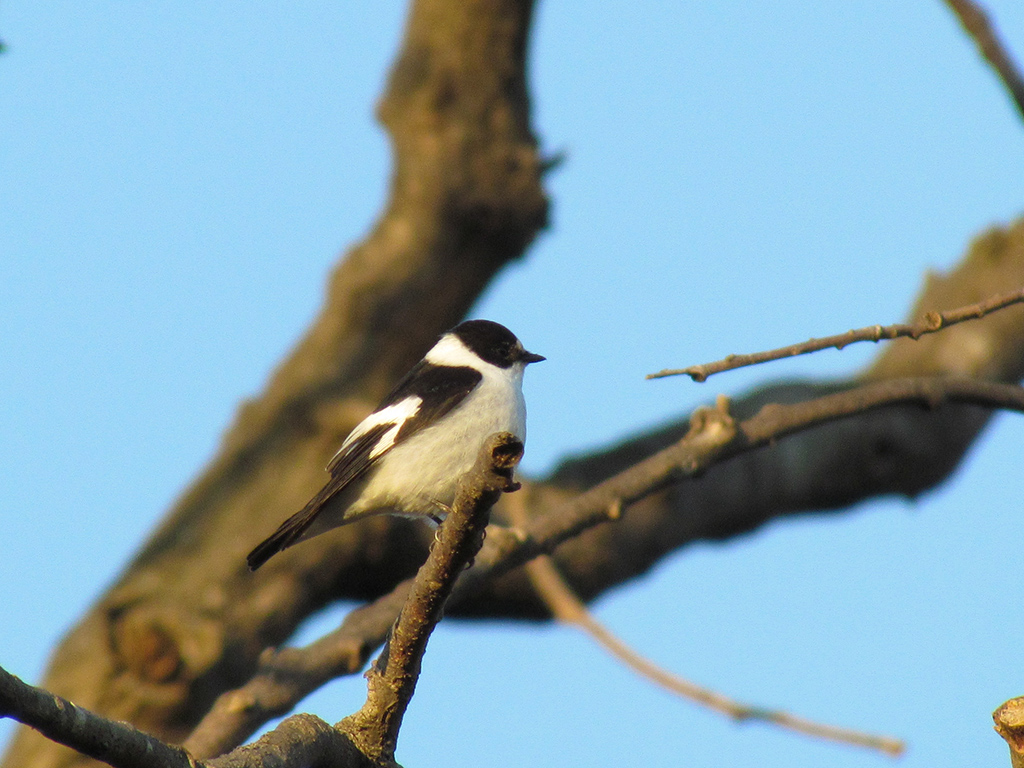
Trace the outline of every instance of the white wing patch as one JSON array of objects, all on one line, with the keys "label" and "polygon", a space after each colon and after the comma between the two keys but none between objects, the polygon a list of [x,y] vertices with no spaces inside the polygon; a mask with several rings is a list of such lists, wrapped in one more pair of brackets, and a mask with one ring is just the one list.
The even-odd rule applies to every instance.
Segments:
[{"label": "white wing patch", "polygon": [[398,434],[404,424],[417,414],[422,404],[422,398],[415,396],[411,396],[372,413],[356,426],[346,439],[337,453],[333,456],[328,465],[328,471],[348,449],[353,442],[373,428],[390,423],[392,427],[387,430],[368,455],[371,460],[375,459],[393,447]]}]

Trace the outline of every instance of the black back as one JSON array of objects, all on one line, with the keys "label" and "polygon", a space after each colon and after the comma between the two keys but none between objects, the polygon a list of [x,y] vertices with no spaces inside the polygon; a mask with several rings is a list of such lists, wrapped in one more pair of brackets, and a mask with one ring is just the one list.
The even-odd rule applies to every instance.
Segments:
[{"label": "black back", "polygon": [[379,405],[378,410],[412,396],[420,397],[422,402],[417,413],[404,424],[396,437],[396,445],[423,427],[435,423],[462,402],[482,378],[482,374],[473,368],[463,367],[436,366],[421,360]]}]

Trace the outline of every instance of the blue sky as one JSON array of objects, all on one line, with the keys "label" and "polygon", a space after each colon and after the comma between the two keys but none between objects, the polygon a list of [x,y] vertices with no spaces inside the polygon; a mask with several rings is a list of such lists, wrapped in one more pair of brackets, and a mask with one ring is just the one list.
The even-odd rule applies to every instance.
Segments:
[{"label": "blue sky", "polygon": [[[389,163],[386,140],[371,114],[402,31],[403,2],[255,4],[80,3],[36,1],[0,5],[0,92],[0,264],[0,511],[6,530],[0,546],[0,664],[30,681],[41,675],[48,649],[111,579],[214,450],[240,399],[255,394],[319,308],[328,271],[344,248],[365,234],[384,200]],[[525,471],[541,473],[562,457],[771,378],[846,375],[870,360],[870,345],[725,375],[699,386],[681,379],[645,383],[644,373],[904,318],[927,270],[951,267],[980,230],[1019,217],[1024,199],[1024,124],[942,2],[830,4],[777,0],[751,3],[607,2],[586,11],[568,3],[540,3],[531,56],[536,128],[546,152],[566,151],[568,161],[549,179],[553,223],[523,262],[504,272],[473,313],[505,322],[548,361],[527,376],[530,429]],[[1007,564],[1018,563],[1020,420],[1005,414],[987,431],[953,481],[914,503],[892,500],[862,505],[854,514],[787,521],[734,542],[692,546],[596,604],[597,615],[655,661],[730,695],[835,723],[898,735],[911,743],[903,766],[1004,764],[1006,747],[991,730],[990,710],[1024,690],[1024,680],[1003,661],[1008,641],[1021,635],[1018,584],[1002,582]],[[736,726],[639,681],[568,628],[448,624],[434,635],[397,754],[406,765],[551,764],[664,764],[798,766],[872,766],[886,759],[757,726]],[[366,694],[361,677],[333,683],[302,707],[334,721],[353,710]],[[1002,0],[987,3],[1011,49],[1024,59],[1024,6]],[[335,611],[305,630],[307,637],[338,617]]]}]

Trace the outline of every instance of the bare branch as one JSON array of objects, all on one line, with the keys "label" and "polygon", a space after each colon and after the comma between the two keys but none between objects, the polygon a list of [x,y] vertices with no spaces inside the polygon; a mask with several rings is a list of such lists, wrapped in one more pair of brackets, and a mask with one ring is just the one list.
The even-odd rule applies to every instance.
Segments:
[{"label": "bare branch", "polygon": [[29,685],[0,667],[0,716],[12,718],[35,729],[50,739],[117,768],[203,768],[203,764],[193,759],[184,749],[171,746],[129,724],[109,720],[76,705],[70,701],[40,688]]},{"label": "bare branch", "polygon": [[240,747],[229,754],[211,761],[207,765],[211,768],[263,768],[268,765],[277,768],[381,768],[381,764],[373,762],[361,753],[346,734],[314,715],[301,714],[287,718],[273,730],[251,744]]},{"label": "bare branch", "polygon": [[255,743],[240,748],[231,754],[208,763],[194,759],[186,749],[168,744],[126,723],[109,720],[45,690],[28,685],[0,667],[0,716],[12,718],[35,729],[49,739],[116,768],[255,768],[272,763],[283,768],[290,766],[309,768],[341,768],[345,766],[366,766],[370,763],[353,745],[345,734],[312,715],[299,715],[289,718]]},{"label": "bare branch", "polygon": [[887,326],[874,325],[823,338],[813,338],[804,342],[776,349],[750,354],[730,355],[722,360],[681,369],[668,369],[647,375],[647,380],[679,375],[689,375],[694,382],[703,382],[711,375],[748,366],[811,353],[830,348],[841,350],[849,344],[865,341],[877,342],[899,338],[910,338],[916,340],[926,334],[934,333],[963,321],[979,319],[990,313],[1024,301],[1024,288],[1015,291],[995,296],[984,301],[944,312],[927,312],[916,324],[899,323]]},{"label": "bare branch", "polygon": [[982,7],[970,0],[945,0],[947,4],[956,15],[964,29],[974,41],[982,55],[996,72],[1015,104],[1020,114],[1024,118],[1024,81],[1009,53],[998,37],[994,28]]},{"label": "bare branch", "polygon": [[460,484],[453,508],[437,532],[427,560],[414,579],[408,598],[381,655],[368,672],[368,697],[361,710],[340,722],[338,726],[348,733],[363,753],[375,760],[392,761],[403,716],[414,691],[427,643],[459,576],[472,562],[482,544],[490,510],[503,492],[518,490],[520,486],[513,479],[513,472],[522,456],[523,445],[514,435],[501,433],[492,437],[482,451],[473,470]]},{"label": "bare branch", "polygon": [[564,580],[550,556],[541,556],[527,564],[526,569],[537,591],[559,621],[576,626],[587,634],[606,650],[638,674],[679,695],[739,721],[761,721],[814,737],[877,750],[895,757],[901,755],[905,747],[903,742],[897,739],[819,723],[778,710],[745,704],[678,676],[658,666],[640,654],[606,628],[590,613]]}]

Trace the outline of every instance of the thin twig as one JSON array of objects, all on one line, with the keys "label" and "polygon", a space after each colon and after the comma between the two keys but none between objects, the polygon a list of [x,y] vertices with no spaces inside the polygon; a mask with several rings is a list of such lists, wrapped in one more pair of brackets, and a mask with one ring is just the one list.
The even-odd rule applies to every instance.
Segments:
[{"label": "thin twig", "polygon": [[415,577],[408,598],[381,654],[367,673],[368,693],[366,702],[360,711],[342,720],[338,725],[367,756],[378,762],[392,762],[404,711],[412,697],[429,636],[442,616],[444,607],[457,579],[471,563],[482,545],[490,510],[502,493],[518,489],[520,485],[513,480],[513,472],[522,455],[523,443],[509,433],[499,433],[489,440],[470,474],[460,482],[458,494],[451,511],[437,532],[427,560]]},{"label": "thin twig", "polygon": [[916,340],[922,336],[968,320],[978,319],[990,313],[1024,301],[1024,288],[1012,292],[996,296],[978,303],[943,312],[928,312],[917,322],[912,324],[900,323],[887,326],[870,326],[819,339],[813,338],[804,342],[772,350],[749,354],[732,355],[715,362],[678,369],[668,369],[647,375],[647,380],[679,375],[689,375],[693,381],[700,383],[716,373],[819,351],[833,347],[840,350],[852,343],[866,341],[876,342],[904,337]]},{"label": "thin twig", "polygon": [[532,584],[557,619],[565,623],[574,625],[589,635],[602,647],[638,674],[681,696],[740,721],[762,721],[814,737],[880,751],[895,757],[901,755],[905,747],[901,740],[820,723],[790,714],[780,710],[745,704],[680,677],[658,666],[637,652],[597,621],[566,583],[550,556],[541,556],[528,563],[526,567]]},{"label": "thin twig", "polygon": [[998,37],[993,26],[984,10],[971,0],[945,0],[947,5],[954,11],[964,29],[974,41],[979,51],[995,71],[1009,93],[1022,117],[1024,117],[1024,81],[1009,53]]}]

